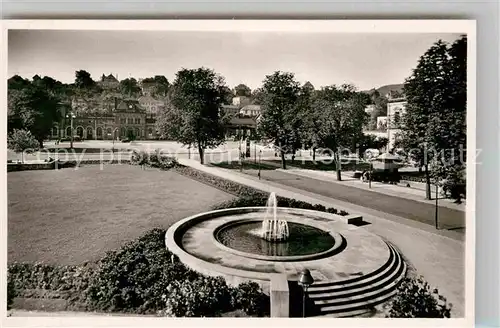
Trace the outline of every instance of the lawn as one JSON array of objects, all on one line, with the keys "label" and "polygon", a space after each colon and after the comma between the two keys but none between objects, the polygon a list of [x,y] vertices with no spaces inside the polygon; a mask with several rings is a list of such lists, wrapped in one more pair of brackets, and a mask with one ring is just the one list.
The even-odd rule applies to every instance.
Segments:
[{"label": "lawn", "polygon": [[211,205],[234,198],[231,195],[173,172],[153,169],[141,170],[138,166],[124,165],[106,165],[102,171],[99,165],[90,165],[74,169],[64,169],[56,171],[28,171],[8,173],[8,262],[22,261],[72,265],[97,260],[103,256],[106,251],[117,249],[126,242],[141,236],[145,232],[155,227],[166,228],[173,223],[187,216],[210,209]]}]

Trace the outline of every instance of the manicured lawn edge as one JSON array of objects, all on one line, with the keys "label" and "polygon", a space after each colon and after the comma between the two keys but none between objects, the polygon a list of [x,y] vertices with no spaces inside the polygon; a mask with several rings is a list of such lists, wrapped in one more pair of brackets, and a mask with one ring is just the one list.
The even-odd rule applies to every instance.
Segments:
[{"label": "manicured lawn edge", "polygon": [[[188,167],[179,165],[174,168],[176,172],[183,175],[216,188],[225,192],[238,196],[238,198],[215,206],[214,209],[218,209],[234,207],[251,206],[265,206],[268,198],[269,198],[269,193],[222,178]],[[328,208],[320,204],[313,204],[289,198],[277,196],[278,206],[296,208],[309,209],[332,213],[342,216],[348,216],[348,212],[331,207]]]}]

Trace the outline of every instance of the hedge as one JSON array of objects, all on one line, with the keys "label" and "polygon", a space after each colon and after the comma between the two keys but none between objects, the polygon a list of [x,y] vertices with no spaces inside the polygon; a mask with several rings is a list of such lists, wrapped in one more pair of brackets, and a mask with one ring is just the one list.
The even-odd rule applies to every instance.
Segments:
[{"label": "hedge", "polygon": [[[247,186],[222,178],[185,166],[178,166],[174,169],[179,173],[199,181],[217,188],[225,192],[230,193],[238,197],[237,199],[231,200],[217,205],[212,209],[219,209],[235,207],[261,206],[265,206],[270,194],[251,187]],[[349,213],[343,210],[339,210],[333,207],[327,208],[325,206],[318,204],[313,205],[309,203],[297,200],[279,196],[277,196],[278,206],[285,207],[308,209],[332,213],[342,216],[350,215]]]},{"label": "hedge", "polygon": [[265,316],[269,314],[269,297],[264,294],[256,283],[247,283],[235,288],[228,286],[222,278],[206,277],[188,268],[175,256],[166,249],[164,239],[166,230],[160,229],[153,229],[138,239],[128,243],[118,250],[109,252],[99,261],[78,266],[58,266],[35,263],[15,263],[8,266],[9,301],[17,294],[20,297],[46,297],[66,299],[72,308],[90,311],[135,313],[140,314],[154,314],[168,316],[219,316],[225,312],[243,309],[248,315]]}]

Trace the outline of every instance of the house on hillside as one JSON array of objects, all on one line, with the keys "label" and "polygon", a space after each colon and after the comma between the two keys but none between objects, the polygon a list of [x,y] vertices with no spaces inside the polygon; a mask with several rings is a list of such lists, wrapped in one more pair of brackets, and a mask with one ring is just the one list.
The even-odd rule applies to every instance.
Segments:
[{"label": "house on hillside", "polygon": [[106,90],[118,89],[120,85],[120,84],[117,78],[111,74],[110,74],[107,76],[103,74],[100,81],[98,81],[98,85],[102,88]]},{"label": "house on hillside", "polygon": [[239,112],[241,115],[250,117],[254,117],[254,118],[259,116],[261,112],[261,108],[260,105],[247,105],[243,107],[242,107]]},{"label": "house on hillside", "polygon": [[240,108],[242,108],[245,106],[250,104],[251,103],[251,99],[249,97],[243,96],[237,96],[232,99],[232,105],[237,106]]}]

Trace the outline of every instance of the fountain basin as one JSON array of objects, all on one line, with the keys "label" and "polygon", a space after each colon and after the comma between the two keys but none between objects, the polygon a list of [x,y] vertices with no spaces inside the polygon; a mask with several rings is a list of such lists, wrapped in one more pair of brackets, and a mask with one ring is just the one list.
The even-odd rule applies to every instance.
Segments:
[{"label": "fountain basin", "polygon": [[[268,207],[245,207],[218,210],[197,214],[177,222],[168,229],[166,235],[166,247],[188,267],[205,275],[216,277],[223,277],[228,285],[236,286],[241,283],[251,281],[259,284],[265,293],[271,295],[271,302],[275,309],[287,307],[289,287],[298,281],[301,273],[305,268],[309,269],[315,281],[314,287],[318,296],[328,295],[327,301],[319,298],[316,304],[326,311],[338,314],[380,303],[393,295],[395,287],[406,272],[406,266],[397,250],[381,238],[365,229],[348,224],[342,217],[330,213],[294,208],[276,208],[275,218],[286,220],[291,226],[295,223],[302,224],[324,231],[331,235],[335,241],[332,247],[324,252],[305,255],[299,259],[282,256],[259,258],[263,255],[231,248],[218,241],[216,237],[224,227],[230,228],[242,223],[253,223],[255,228],[247,227],[246,232],[252,233],[262,241],[259,223],[266,218]],[[275,246],[281,243],[272,242]]]},{"label": "fountain basin", "polygon": [[270,241],[263,239],[258,228],[262,223],[262,219],[251,218],[241,219],[228,222],[216,228],[213,234],[214,243],[220,248],[225,251],[239,256],[266,261],[301,261],[310,260],[333,255],[337,251],[346,246],[344,240],[340,234],[333,231],[322,230],[326,227],[307,222],[309,224],[303,224],[302,220],[296,218],[288,217],[287,221],[290,228],[290,235],[286,240],[280,241]]}]

